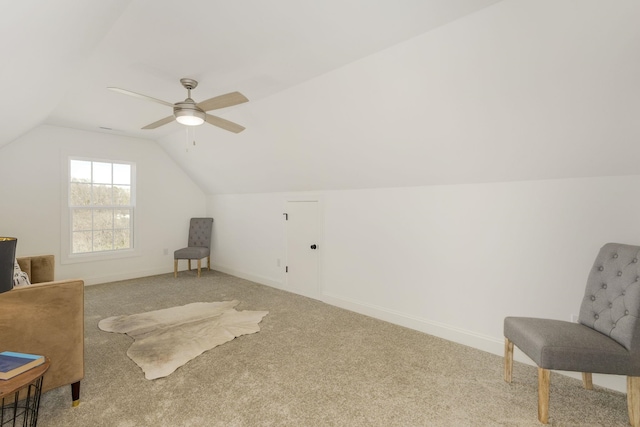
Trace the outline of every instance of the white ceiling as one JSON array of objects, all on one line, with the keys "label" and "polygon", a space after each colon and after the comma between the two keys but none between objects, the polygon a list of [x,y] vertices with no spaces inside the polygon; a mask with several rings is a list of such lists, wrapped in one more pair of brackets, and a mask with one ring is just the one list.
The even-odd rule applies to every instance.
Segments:
[{"label": "white ceiling", "polygon": [[180,125],[172,124],[150,131],[139,128],[171,114],[170,108],[107,91],[106,86],[117,86],[174,103],[184,99],[187,94],[178,81],[183,77],[194,78],[201,83],[191,96],[198,101],[235,90],[241,91],[253,102],[490,5],[499,0],[347,0],[315,1],[283,0],[183,0],[179,1],[137,0],[23,0],[4,3],[0,20],[0,51],[10,59],[0,70],[0,87],[5,99],[0,113],[5,119],[0,132],[0,146],[41,123],[98,131],[109,127],[119,134],[155,139],[180,130]]},{"label": "white ceiling", "polygon": [[[1,105],[0,147],[42,123],[156,141],[207,194],[370,188],[637,174],[640,151],[640,3],[636,0],[352,0],[301,1],[297,0],[108,0],[25,0],[4,3],[0,21],[0,51],[5,61],[0,69],[0,88],[5,100]],[[196,102],[236,90],[247,96],[251,102],[214,112],[248,128],[238,135],[205,124],[189,134],[175,122],[150,131],[141,127],[171,114],[169,107],[108,91],[107,86],[116,86],[170,102],[182,101],[187,96],[178,79],[192,77],[201,84],[191,93]]]}]

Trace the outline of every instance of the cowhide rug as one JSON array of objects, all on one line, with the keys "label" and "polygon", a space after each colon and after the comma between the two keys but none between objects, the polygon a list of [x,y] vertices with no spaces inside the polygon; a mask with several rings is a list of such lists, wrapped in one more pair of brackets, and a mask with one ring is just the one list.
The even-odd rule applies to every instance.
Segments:
[{"label": "cowhide rug", "polygon": [[186,363],[206,351],[243,335],[255,333],[260,330],[259,324],[268,311],[237,311],[233,308],[240,303],[235,301],[205,303],[201,302],[139,314],[116,316],[101,320],[98,325],[101,330],[109,332],[125,333],[135,340],[126,353],[144,372],[147,379],[155,379],[167,376]]}]

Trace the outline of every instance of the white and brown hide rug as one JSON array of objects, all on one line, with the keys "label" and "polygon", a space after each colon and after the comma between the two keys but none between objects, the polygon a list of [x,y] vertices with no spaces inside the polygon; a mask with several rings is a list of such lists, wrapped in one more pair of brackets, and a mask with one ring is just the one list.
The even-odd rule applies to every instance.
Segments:
[{"label": "white and brown hide rug", "polygon": [[260,330],[259,324],[268,311],[237,311],[233,308],[240,303],[236,300],[231,301],[206,303],[202,302],[137,314],[116,316],[101,320],[98,325],[101,330],[109,332],[124,333],[134,338],[134,342],[127,351],[127,355],[144,371],[146,379],[155,379],[167,376],[186,363],[206,351],[243,335],[255,333]]}]

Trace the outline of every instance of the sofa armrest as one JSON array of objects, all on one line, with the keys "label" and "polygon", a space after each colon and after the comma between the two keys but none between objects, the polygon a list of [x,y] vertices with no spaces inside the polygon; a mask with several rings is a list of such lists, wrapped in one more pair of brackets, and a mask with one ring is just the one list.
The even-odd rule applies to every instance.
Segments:
[{"label": "sofa armrest", "polygon": [[54,255],[40,255],[42,256],[21,257],[17,258],[18,263],[22,271],[26,272],[29,277],[31,283],[38,283],[54,281],[55,263]]},{"label": "sofa armrest", "polygon": [[43,387],[45,391],[53,388],[78,382],[84,377],[84,282],[80,280],[64,280],[19,287],[0,294],[0,351],[13,351],[44,355],[50,358],[51,365],[44,378]]}]

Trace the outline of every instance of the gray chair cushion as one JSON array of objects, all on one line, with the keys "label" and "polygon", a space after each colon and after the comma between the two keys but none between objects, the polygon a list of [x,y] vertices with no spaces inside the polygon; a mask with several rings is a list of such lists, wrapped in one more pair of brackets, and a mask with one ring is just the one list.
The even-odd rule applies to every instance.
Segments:
[{"label": "gray chair cushion", "polygon": [[210,249],[206,247],[188,247],[174,251],[174,259],[201,259],[210,256]]},{"label": "gray chair cushion", "polygon": [[192,218],[190,221],[190,225],[188,241],[188,246],[191,247],[193,246],[198,247],[210,247],[210,243],[211,239],[213,218]]},{"label": "gray chair cushion", "polygon": [[636,246],[609,243],[603,246],[596,259],[589,275],[579,317],[579,322],[612,338],[624,346],[627,350],[631,350],[632,342],[637,321],[640,316],[640,248]]},{"label": "gray chair cushion", "polygon": [[541,368],[556,370],[627,375],[639,375],[640,371],[635,373],[630,354],[624,347],[609,337],[582,324],[557,320],[520,317],[507,317],[504,321],[504,335],[537,364]]}]

